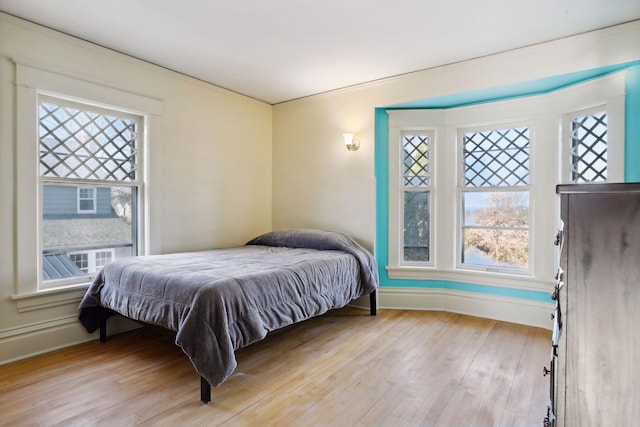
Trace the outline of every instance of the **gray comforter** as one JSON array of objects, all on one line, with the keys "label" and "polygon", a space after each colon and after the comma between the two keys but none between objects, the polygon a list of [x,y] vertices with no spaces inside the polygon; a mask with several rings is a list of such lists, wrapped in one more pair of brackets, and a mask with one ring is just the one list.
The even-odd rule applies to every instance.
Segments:
[{"label": "gray comforter", "polygon": [[176,342],[188,356],[201,376],[214,386],[221,383],[236,369],[234,350],[263,339],[268,332],[346,305],[352,300],[375,290],[378,284],[377,267],[372,255],[344,234],[314,230],[281,230],[259,236],[241,247],[187,253],[125,258],[110,262],[98,274],[81,301],[79,319],[90,333],[99,327],[101,307],[106,307],[127,317],[177,331]]}]

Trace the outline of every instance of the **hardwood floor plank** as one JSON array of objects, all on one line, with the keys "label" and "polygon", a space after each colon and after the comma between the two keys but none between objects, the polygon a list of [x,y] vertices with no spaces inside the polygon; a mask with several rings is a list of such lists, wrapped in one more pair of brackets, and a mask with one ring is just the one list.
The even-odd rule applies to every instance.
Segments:
[{"label": "hardwood floor plank", "polygon": [[[543,366],[549,366],[551,343],[548,331],[540,329],[529,329],[527,333],[526,342],[523,348],[518,368],[513,381],[500,425],[506,427],[534,426],[539,427],[542,423],[549,400],[549,379],[544,377],[542,370]],[[520,414],[528,412],[533,404],[538,404],[540,419],[522,420]]]},{"label": "hardwood floor plank", "polygon": [[[349,343],[335,347],[317,359],[311,370],[296,378],[288,385],[286,392],[271,396],[269,402],[261,403],[259,413],[262,420],[279,425],[293,422],[297,419],[305,419],[311,424],[332,425],[335,417],[341,415],[341,421],[348,425],[349,419],[344,417],[346,412],[351,417],[368,409],[371,396],[379,392],[374,373],[370,371],[371,361],[378,357],[375,338],[380,331],[376,331],[354,346]],[[282,407],[288,407],[287,414],[282,413]],[[349,390],[348,394],[343,393],[345,388]],[[306,402],[315,402],[307,406]]]},{"label": "hardwood floor plank", "polygon": [[[332,371],[341,365],[350,362],[350,357],[345,357],[345,350],[356,348],[366,349],[372,347],[376,336],[386,329],[393,329],[392,325],[379,321],[383,318],[368,318],[359,310],[353,315],[336,314],[313,319],[292,327],[237,353],[238,369],[243,375],[231,377],[234,387],[242,391],[231,396],[219,396],[217,391],[226,389],[227,381],[213,393],[212,403],[224,402],[235,415],[229,419],[231,424],[273,423],[282,412],[284,407],[293,407],[290,400],[297,387],[321,383],[330,379]],[[192,414],[179,409],[169,414],[163,414],[163,421],[161,425],[171,425],[178,421],[184,422]],[[310,325],[325,331],[310,342],[307,336]],[[284,350],[279,350],[280,339],[290,342]],[[263,348],[269,357],[260,357]],[[345,331],[359,331],[355,335]],[[254,353],[254,345],[258,353]]]},{"label": "hardwood floor plank", "polygon": [[247,426],[264,425],[417,426],[486,425],[517,426],[540,425],[548,398],[548,386],[540,373],[549,356],[550,331],[448,313],[392,310],[380,310],[374,318],[364,310],[344,308],[273,333],[264,340],[236,352],[239,368],[221,387],[212,388],[212,402],[206,406],[199,401],[199,377],[188,359],[174,343],[174,335],[148,327],[111,338],[107,343],[92,342],[0,366],[0,415],[3,425],[60,426]]},{"label": "hardwood floor plank", "polygon": [[405,363],[409,368],[408,374],[392,376],[395,380],[391,401],[382,402],[364,417],[358,425],[362,426],[373,425],[380,420],[397,425],[419,425],[423,423],[433,423],[449,400],[453,392],[458,385],[482,342],[495,322],[487,319],[472,318],[449,314],[442,323],[444,332],[431,336],[422,336],[419,330],[411,340],[418,356],[410,363]]},{"label": "hardwood floor plank", "polygon": [[[452,396],[437,419],[426,424],[437,426],[450,426],[463,419],[469,421],[469,425],[490,426],[498,426],[506,407],[514,382],[514,378],[519,375],[518,369],[526,341],[526,330],[523,326],[497,322],[480,347]],[[542,412],[543,406],[538,407]]]}]

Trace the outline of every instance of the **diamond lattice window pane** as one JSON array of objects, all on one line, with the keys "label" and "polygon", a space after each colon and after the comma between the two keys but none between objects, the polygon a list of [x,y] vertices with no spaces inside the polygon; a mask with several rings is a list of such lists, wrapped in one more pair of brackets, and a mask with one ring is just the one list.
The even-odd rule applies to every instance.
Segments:
[{"label": "diamond lattice window pane", "polygon": [[530,132],[527,127],[492,130],[466,133],[463,138],[464,174],[464,185],[468,187],[516,186],[529,185],[529,152]]},{"label": "diamond lattice window pane", "polygon": [[82,110],[73,107],[57,105],[49,102],[41,102],[39,108],[40,174],[47,177],[69,178],[114,181],[136,181],[136,144],[136,120],[113,116],[108,114]]},{"label": "diamond lattice window pane", "polygon": [[599,112],[594,114],[574,118],[571,125],[572,133],[572,147],[571,151],[572,157],[571,169],[572,175],[571,179],[573,183],[588,182],[599,182],[606,181],[607,177],[607,116],[606,112]]},{"label": "diamond lattice window pane", "polygon": [[430,153],[431,139],[429,135],[423,134],[403,134],[403,185],[406,187],[429,187],[431,179],[431,164]]}]

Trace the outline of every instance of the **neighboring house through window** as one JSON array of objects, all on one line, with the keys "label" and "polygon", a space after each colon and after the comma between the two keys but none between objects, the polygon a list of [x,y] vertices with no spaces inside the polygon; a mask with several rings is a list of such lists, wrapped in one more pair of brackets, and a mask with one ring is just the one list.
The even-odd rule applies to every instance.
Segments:
[{"label": "neighboring house through window", "polygon": [[95,198],[96,191],[95,187],[77,187],[77,213],[96,213],[96,196]]}]

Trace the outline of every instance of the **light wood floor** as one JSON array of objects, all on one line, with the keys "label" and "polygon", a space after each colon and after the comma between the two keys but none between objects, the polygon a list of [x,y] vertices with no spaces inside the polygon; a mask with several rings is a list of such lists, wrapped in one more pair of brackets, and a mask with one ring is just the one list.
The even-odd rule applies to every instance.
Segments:
[{"label": "light wood floor", "polygon": [[234,375],[219,387],[212,389],[212,402],[205,406],[199,400],[199,377],[186,356],[175,346],[170,333],[148,327],[113,337],[106,343],[92,342],[6,365],[0,366],[0,425],[15,426],[156,426],[432,426],[541,426],[548,398],[548,379],[542,377],[542,368],[549,359],[550,331],[449,313],[389,310],[380,310],[375,318],[362,309],[345,308],[271,334],[264,340],[237,352],[238,366]]}]

